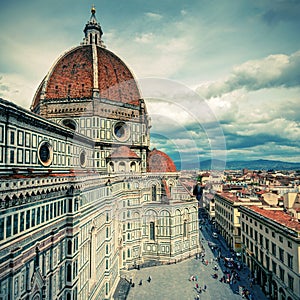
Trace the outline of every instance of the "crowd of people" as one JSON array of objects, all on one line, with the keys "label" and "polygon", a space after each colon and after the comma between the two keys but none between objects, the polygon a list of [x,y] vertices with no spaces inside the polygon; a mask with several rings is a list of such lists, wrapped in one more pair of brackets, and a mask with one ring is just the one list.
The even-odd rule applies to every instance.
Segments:
[{"label": "crowd of people", "polygon": [[[230,284],[232,288],[244,298],[252,300],[254,299],[253,295],[248,287],[248,289],[244,286],[241,285],[240,280],[241,280],[239,272],[243,271],[242,270],[242,264],[234,259],[234,256],[226,257],[222,255],[222,247],[217,243],[204,239],[204,234],[201,239],[202,244],[207,242],[208,247],[212,252],[214,258],[207,259],[205,249],[202,245],[203,251],[199,254],[196,255],[196,259],[201,259],[201,262],[206,266],[210,266],[213,271],[211,275],[213,279],[219,280],[220,283]],[[196,299],[200,299],[201,293],[206,291],[207,287],[204,283],[202,288],[197,275],[193,275],[188,279],[195,282]],[[199,230],[207,230],[207,233],[209,233],[209,224],[206,224],[208,221],[200,223],[204,226]],[[250,283],[250,288],[252,285]]]},{"label": "crowd of people", "polygon": [[207,286],[208,285],[204,284],[203,287],[201,287],[199,282],[198,281],[198,276],[196,275],[192,275],[189,280],[193,282],[197,282],[195,284],[194,290],[195,289],[197,293],[196,299],[200,299],[200,295],[202,292],[206,292],[207,288]]},{"label": "crowd of people", "polygon": [[[207,260],[205,251],[200,252],[202,253],[196,255],[196,259],[201,259],[202,263],[206,266],[210,266],[214,272],[210,275],[217,280],[218,278],[221,283],[230,284],[234,288],[239,287],[238,292],[242,297],[250,300],[254,300],[253,295],[250,290],[243,286],[239,285],[240,277],[239,272],[242,268],[236,268],[236,266],[234,263],[232,268],[226,269],[226,259],[228,259],[224,257],[219,257],[211,258],[209,262],[208,259]],[[207,285],[205,284],[200,285],[199,277],[196,275],[191,275],[189,280],[195,284],[194,288],[197,294],[195,299],[200,299],[201,292],[207,292]],[[222,259],[222,265],[220,262],[220,258]],[[211,245],[208,246],[211,248]],[[216,248],[219,250],[221,249]]]}]

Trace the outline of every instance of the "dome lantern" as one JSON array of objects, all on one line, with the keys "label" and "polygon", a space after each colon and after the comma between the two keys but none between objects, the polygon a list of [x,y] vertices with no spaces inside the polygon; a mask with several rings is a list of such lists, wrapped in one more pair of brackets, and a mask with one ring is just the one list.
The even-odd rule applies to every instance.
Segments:
[{"label": "dome lantern", "polygon": [[93,45],[94,44],[105,48],[105,46],[102,40],[103,31],[102,30],[100,24],[97,20],[95,15],[96,11],[95,7],[93,6],[92,5],[91,12],[92,15],[91,15],[90,19],[85,26],[84,31],[84,33],[85,35],[83,44],[89,45]]}]

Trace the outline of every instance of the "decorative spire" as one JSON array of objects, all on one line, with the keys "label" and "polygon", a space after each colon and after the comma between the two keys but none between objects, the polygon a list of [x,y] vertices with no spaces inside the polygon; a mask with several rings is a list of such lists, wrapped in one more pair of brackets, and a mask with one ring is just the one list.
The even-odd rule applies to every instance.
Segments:
[{"label": "decorative spire", "polygon": [[94,5],[93,5],[91,9],[91,14],[92,14],[84,29],[85,38],[83,43],[86,44],[94,44],[105,48],[105,46],[102,40],[103,31],[102,30],[100,25],[97,20],[95,15],[96,11],[96,9]]},{"label": "decorative spire", "polygon": [[96,11],[94,4],[93,5],[91,9],[91,13],[94,15]]}]

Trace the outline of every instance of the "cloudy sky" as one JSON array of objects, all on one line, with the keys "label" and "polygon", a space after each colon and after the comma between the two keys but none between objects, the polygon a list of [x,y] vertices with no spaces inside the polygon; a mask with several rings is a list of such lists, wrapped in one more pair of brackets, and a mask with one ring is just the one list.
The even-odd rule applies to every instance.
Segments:
[{"label": "cloudy sky", "polygon": [[104,32],[103,39],[107,47],[125,61],[138,79],[152,119],[152,146],[165,151],[183,168],[191,163],[213,158],[228,160],[242,160],[265,159],[300,162],[300,35],[300,1],[296,0],[152,0],[97,0],[93,2],[74,0],[13,0],[1,2],[0,19],[0,97],[10,100],[26,108],[30,107],[32,98],[38,85],[54,62],[63,52],[80,43],[83,38],[83,29],[90,16],[91,5],[95,4],[97,18]]}]

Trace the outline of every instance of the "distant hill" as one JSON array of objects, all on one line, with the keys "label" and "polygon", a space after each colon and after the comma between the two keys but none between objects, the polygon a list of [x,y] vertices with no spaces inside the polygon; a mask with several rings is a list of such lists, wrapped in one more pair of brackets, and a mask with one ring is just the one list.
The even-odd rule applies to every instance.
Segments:
[{"label": "distant hill", "polygon": [[295,163],[280,161],[266,160],[260,159],[262,160],[244,161],[230,161],[226,163],[226,169],[241,169],[246,168],[252,170],[300,170],[300,163]]},{"label": "distant hill", "polygon": [[[241,161],[229,161],[225,162],[220,160],[206,160],[200,162],[200,170],[210,170],[212,169],[219,170],[229,169],[234,170],[241,170],[245,168],[251,170],[300,170],[300,163],[294,163],[281,161],[269,160],[259,159],[261,160]],[[199,165],[190,163],[192,164],[185,164],[183,169],[199,169]]]}]

